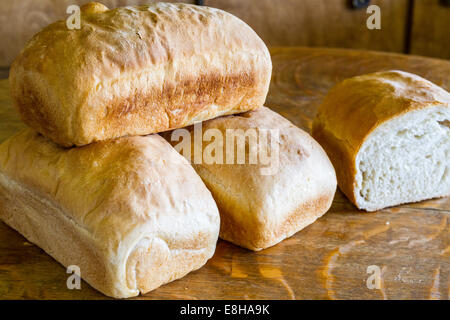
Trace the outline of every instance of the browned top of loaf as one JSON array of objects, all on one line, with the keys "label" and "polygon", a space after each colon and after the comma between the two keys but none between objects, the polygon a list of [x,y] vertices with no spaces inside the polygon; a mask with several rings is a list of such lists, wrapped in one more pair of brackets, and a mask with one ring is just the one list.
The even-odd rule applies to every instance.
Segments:
[{"label": "browned top of loaf", "polygon": [[65,19],[51,24],[35,35],[26,45],[13,64],[13,68],[19,65],[26,70],[39,72],[51,81],[74,85],[69,89],[75,89],[77,84],[84,85],[82,80],[91,81],[93,73],[99,80],[119,77],[125,67],[128,71],[140,71],[156,64],[162,64],[181,55],[187,56],[199,54],[205,51],[222,51],[237,50],[244,47],[266,51],[265,45],[252,29],[239,19],[224,11],[212,8],[185,4],[156,3],[147,5],[122,7],[110,10],[99,3],[90,3],[82,8],[81,30],[68,30]]}]

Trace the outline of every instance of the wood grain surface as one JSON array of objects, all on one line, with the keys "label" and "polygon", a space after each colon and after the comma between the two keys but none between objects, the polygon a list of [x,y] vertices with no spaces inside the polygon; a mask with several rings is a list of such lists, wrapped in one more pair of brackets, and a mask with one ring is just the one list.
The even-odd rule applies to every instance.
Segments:
[{"label": "wood grain surface", "polygon": [[405,46],[409,0],[372,0],[371,4],[379,5],[381,12],[381,30],[369,30],[366,26],[366,21],[369,16],[366,12],[366,8],[355,10],[351,8],[348,0],[283,0],[279,1],[267,0],[204,0],[205,5],[219,8],[229,12],[241,18],[251,26],[269,46],[318,46],[352,48],[398,52],[404,52]]},{"label": "wood grain surface", "polygon": [[[372,213],[359,212],[338,190],[330,211],[316,222],[280,244],[257,253],[242,249],[224,241],[219,241],[215,255],[203,268],[136,299],[449,299],[450,287],[450,247],[449,238],[450,198],[445,198],[391,208]],[[267,106],[280,113],[301,127],[308,130],[317,107],[330,87],[344,78],[375,71],[394,68],[416,73],[450,90],[450,61],[393,54],[345,50],[298,48],[272,48],[274,70]],[[67,275],[65,268],[5,224],[0,223],[0,299],[102,299],[107,298],[82,281],[82,290],[68,290],[66,286]],[[23,126],[11,106],[7,80],[1,80],[0,85],[0,140],[2,141]],[[373,264],[381,269],[381,289],[368,289],[366,282],[369,276],[366,269]]]},{"label": "wood grain surface", "polygon": [[411,53],[420,55],[445,58],[446,59],[450,59],[450,6],[444,6],[440,0],[415,0],[414,5],[412,22],[411,43]]}]

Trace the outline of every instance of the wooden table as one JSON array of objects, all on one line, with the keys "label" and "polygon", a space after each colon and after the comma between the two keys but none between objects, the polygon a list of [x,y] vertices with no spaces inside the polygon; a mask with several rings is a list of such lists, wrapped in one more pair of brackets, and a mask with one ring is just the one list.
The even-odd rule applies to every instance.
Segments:
[{"label": "wooden table", "polygon": [[[450,248],[449,237],[450,199],[446,198],[401,206],[372,213],[358,212],[338,190],[331,210],[312,225],[274,247],[255,253],[242,249],[224,241],[219,241],[215,255],[203,268],[137,299],[425,299],[448,299],[450,288]],[[394,68],[416,73],[450,90],[450,61],[400,55],[337,49],[273,48],[272,52],[274,71],[267,105],[289,119],[298,126],[308,130],[317,107],[330,87],[344,78],[375,71]],[[0,298],[7,299],[99,299],[106,298],[83,281],[81,290],[67,290],[66,285],[67,274],[64,268],[40,249],[26,241],[22,236],[0,222]],[[11,106],[7,80],[1,80],[0,85],[0,137],[1,141],[23,126]],[[368,266],[378,266],[381,273],[381,289],[368,289],[366,282],[370,275],[367,271]]]}]

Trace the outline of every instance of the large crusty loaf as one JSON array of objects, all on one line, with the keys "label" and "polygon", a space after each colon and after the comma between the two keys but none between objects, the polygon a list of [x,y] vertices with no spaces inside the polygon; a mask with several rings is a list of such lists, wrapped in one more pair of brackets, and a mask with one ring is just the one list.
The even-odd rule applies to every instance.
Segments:
[{"label": "large crusty loaf", "polygon": [[[260,250],[276,244],[312,223],[326,212],[331,205],[337,185],[334,169],[326,154],[319,144],[306,133],[281,116],[267,108],[264,107],[238,115],[223,117],[204,122],[200,130],[200,123],[187,129],[190,135],[182,135],[182,128],[162,135],[179,151],[188,158],[211,192],[218,206],[221,217],[220,237],[233,243],[252,250]],[[246,136],[257,137],[257,143],[247,138],[244,145],[237,141]],[[192,141],[190,155],[186,152],[187,148],[185,141]],[[260,157],[269,153],[274,157]],[[259,156],[252,160],[251,155]],[[246,156],[239,160],[240,155]]]},{"label": "large crusty loaf", "polygon": [[91,144],[81,148],[63,149],[30,129],[25,129],[0,145],[0,218],[65,266],[76,265],[80,267],[81,277],[95,288],[109,296],[123,298],[145,293],[201,267],[213,254],[218,236],[220,223],[218,209],[209,191],[187,161],[158,135],[124,138]]},{"label": "large crusty loaf", "polygon": [[326,150],[336,169],[339,187],[358,208],[373,211],[390,206],[450,195],[450,96],[448,92],[434,84],[416,75],[400,71],[387,71],[356,77],[343,81],[331,90],[320,107],[313,123],[313,135]]},{"label": "large crusty loaf", "polygon": [[222,115],[237,113],[257,108],[264,103],[269,85],[271,73],[271,60],[266,45],[247,24],[230,14],[214,8],[184,4],[155,3],[143,6],[118,8],[110,10],[98,3],[90,3],[82,8],[80,29],[68,30],[65,20],[53,23],[34,36],[28,43],[12,65],[10,73],[11,93],[13,101],[25,123],[62,146],[83,145],[96,141],[122,136],[143,135],[181,127]]}]

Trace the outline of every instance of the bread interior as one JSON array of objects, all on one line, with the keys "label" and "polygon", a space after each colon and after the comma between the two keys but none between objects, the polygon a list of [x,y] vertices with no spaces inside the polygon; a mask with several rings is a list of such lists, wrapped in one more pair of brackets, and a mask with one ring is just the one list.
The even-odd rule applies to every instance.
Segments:
[{"label": "bread interior", "polygon": [[450,117],[450,107],[442,105],[405,113],[381,125],[370,134],[361,147],[356,158],[355,198],[361,208],[371,211],[390,206],[450,195],[450,129],[448,124]]}]

